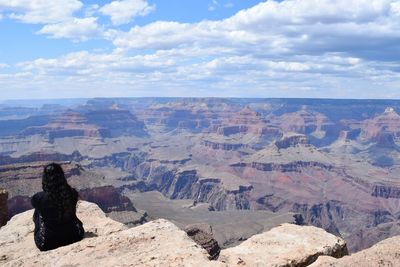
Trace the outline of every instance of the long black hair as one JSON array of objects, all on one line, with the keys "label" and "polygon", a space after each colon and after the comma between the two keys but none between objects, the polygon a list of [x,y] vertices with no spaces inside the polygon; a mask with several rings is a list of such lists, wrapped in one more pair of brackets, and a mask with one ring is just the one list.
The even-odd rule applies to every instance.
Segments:
[{"label": "long black hair", "polygon": [[51,163],[44,168],[42,180],[42,185],[43,191],[47,193],[49,198],[58,211],[58,219],[61,220],[65,218],[70,218],[75,215],[76,210],[76,206],[78,195],[75,189],[69,186],[65,177],[64,171],[60,165],[55,163]]}]

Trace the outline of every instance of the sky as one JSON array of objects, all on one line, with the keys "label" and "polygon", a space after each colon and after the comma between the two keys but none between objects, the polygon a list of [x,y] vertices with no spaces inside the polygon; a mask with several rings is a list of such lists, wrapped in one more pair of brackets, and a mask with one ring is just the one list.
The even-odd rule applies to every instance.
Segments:
[{"label": "sky", "polygon": [[255,97],[400,99],[400,0],[269,0],[265,1],[247,0],[120,0],[116,1],[72,0],[0,0],[0,100],[19,99],[162,96],[169,97]]}]

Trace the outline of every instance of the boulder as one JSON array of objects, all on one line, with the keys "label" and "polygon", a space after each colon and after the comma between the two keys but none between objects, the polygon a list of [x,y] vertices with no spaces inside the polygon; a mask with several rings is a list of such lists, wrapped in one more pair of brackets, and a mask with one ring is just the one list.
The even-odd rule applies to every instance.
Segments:
[{"label": "boulder", "polygon": [[327,256],[319,257],[317,261],[312,264],[311,266],[315,267],[319,266],[320,267],[328,266],[343,267],[361,266],[366,267],[389,266],[400,266],[400,254],[399,250],[400,236],[390,238],[386,239],[376,244],[372,247],[339,259]]},{"label": "boulder", "polygon": [[235,247],[222,250],[219,257],[219,261],[225,262],[228,266],[307,266],[313,262],[321,255],[327,255],[335,257],[341,257],[347,254],[347,249],[345,241],[341,238],[328,233],[322,229],[311,226],[301,226],[290,224],[284,224],[269,231],[254,236],[245,241],[241,244]]}]

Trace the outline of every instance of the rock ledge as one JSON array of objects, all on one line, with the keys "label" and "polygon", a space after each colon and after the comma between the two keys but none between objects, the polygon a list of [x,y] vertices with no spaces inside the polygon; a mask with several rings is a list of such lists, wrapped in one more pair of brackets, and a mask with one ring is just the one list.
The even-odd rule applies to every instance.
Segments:
[{"label": "rock ledge", "polygon": [[[207,251],[197,244],[182,230],[169,221],[162,219],[156,220],[134,228],[130,228],[105,216],[98,206],[92,203],[80,201],[77,210],[77,214],[84,224],[86,235],[82,241],[70,245],[46,252],[40,252],[35,246],[33,239],[33,224],[32,220],[33,210],[26,211],[13,217],[5,226],[0,229],[0,266],[7,266],[169,266],[306,266],[316,260],[318,256],[325,255],[340,257],[347,253],[346,245],[343,240],[328,233],[321,229],[313,227],[284,224],[269,231],[252,237],[237,247],[222,250],[218,261],[210,260],[210,256]],[[202,229],[201,241],[205,240],[205,233],[209,234],[207,229]]]}]

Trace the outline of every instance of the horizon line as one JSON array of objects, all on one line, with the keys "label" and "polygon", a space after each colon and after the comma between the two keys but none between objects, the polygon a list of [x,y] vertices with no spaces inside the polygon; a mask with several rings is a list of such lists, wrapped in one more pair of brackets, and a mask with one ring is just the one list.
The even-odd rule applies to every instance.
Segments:
[{"label": "horizon line", "polygon": [[77,100],[81,100],[104,99],[155,99],[159,98],[164,99],[252,99],[259,100],[263,99],[282,100],[343,100],[366,101],[400,101],[400,98],[342,98],[320,97],[239,97],[235,96],[231,97],[209,96],[121,96],[115,97],[109,96],[111,97],[74,97],[52,98],[23,98],[19,99],[15,98],[5,99],[0,99],[0,104],[3,104],[4,102],[21,101],[44,101]]}]

